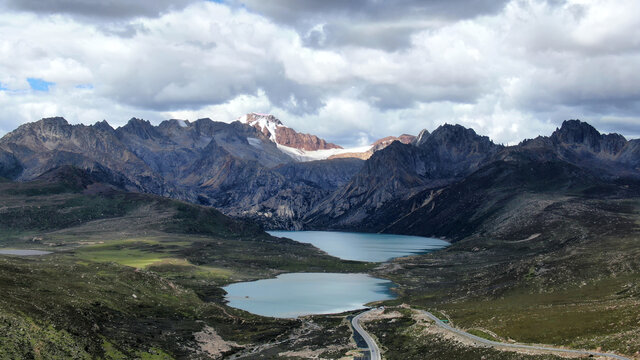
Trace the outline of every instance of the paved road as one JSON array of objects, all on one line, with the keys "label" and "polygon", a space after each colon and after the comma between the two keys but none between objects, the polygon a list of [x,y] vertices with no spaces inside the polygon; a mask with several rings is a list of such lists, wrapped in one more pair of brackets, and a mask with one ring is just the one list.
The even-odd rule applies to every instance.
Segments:
[{"label": "paved road", "polygon": [[368,347],[370,355],[370,360],[381,360],[381,356],[380,351],[376,343],[372,337],[362,328],[359,322],[361,317],[367,313],[373,310],[373,309],[359,314],[352,319],[352,323],[354,330],[360,334],[365,341]]},{"label": "paved road", "polygon": [[588,351],[564,349],[547,347],[515,344],[497,342],[484,339],[455,328],[443,322],[434,315],[426,311],[420,311],[434,321],[440,327],[477,342],[483,344],[493,347],[508,348],[534,350],[539,350],[551,352],[557,352],[578,354],[608,357],[610,358],[622,360],[631,360],[628,358],[614,354],[608,353],[601,353]]}]

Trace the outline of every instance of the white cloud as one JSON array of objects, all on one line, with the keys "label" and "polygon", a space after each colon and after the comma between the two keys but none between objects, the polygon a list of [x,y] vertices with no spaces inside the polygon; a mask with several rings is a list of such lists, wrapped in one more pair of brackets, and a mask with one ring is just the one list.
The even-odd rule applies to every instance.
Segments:
[{"label": "white cloud", "polygon": [[[133,116],[157,122],[168,117],[194,119],[206,116],[228,122],[249,111],[272,112],[290,126],[347,145],[403,133],[416,133],[423,128],[432,130],[444,122],[464,124],[501,143],[513,143],[527,137],[549,133],[566,118],[581,118],[606,131],[619,131],[631,137],[640,134],[640,18],[640,2],[629,0],[568,0],[562,3],[530,0],[511,0],[506,7],[485,7],[472,15],[451,16],[464,3],[460,0],[446,9],[447,16],[429,18],[425,13],[393,16],[373,11],[367,14],[367,22],[354,23],[352,37],[379,35],[375,20],[380,20],[381,29],[405,29],[385,40],[407,37],[402,47],[377,46],[368,40],[337,42],[321,47],[309,47],[307,30],[301,33],[288,21],[275,22],[262,14],[227,5],[201,1],[175,8],[134,9],[106,20],[93,24],[67,8],[72,0],[61,1],[68,11],[14,11],[7,9],[0,14],[0,117],[0,133],[10,131],[21,123],[59,114],[72,122],[91,123],[104,119],[117,126]],[[334,2],[328,9],[317,12],[319,24],[336,10],[345,18],[360,10]],[[31,90],[26,78],[36,78],[55,83],[48,92]],[[328,17],[324,21],[327,27],[313,25],[319,40],[329,41],[324,31],[337,23]]]}]

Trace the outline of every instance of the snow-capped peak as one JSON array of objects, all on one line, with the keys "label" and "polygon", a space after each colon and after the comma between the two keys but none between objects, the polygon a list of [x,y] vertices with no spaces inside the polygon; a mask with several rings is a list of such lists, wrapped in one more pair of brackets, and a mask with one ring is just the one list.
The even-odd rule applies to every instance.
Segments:
[{"label": "snow-capped peak", "polygon": [[251,113],[245,115],[238,119],[240,121],[257,128],[270,138],[274,142],[276,142],[276,132],[278,127],[285,127],[275,116],[269,114]]},{"label": "snow-capped peak", "polygon": [[[274,115],[257,113],[253,112],[242,116],[237,120],[255,128],[270,139],[284,153],[288,155],[297,161],[307,161],[320,160],[339,157],[354,157],[364,159],[368,158],[375,150],[373,145],[369,145],[351,148],[343,148],[335,144],[326,142],[325,140],[310,134],[299,133],[292,129],[285,126]],[[248,138],[249,144],[255,147],[261,146],[257,138]]]}]

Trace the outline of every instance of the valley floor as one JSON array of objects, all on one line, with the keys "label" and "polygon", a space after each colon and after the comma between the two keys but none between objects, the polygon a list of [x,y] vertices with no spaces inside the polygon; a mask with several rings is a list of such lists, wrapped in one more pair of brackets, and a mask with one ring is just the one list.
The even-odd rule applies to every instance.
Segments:
[{"label": "valley floor", "polygon": [[[0,359],[172,359],[231,358],[235,359],[306,358],[347,359],[358,355],[346,314],[285,319],[264,318],[226,306],[222,287],[230,283],[272,277],[283,272],[366,272],[395,281],[399,299],[385,302],[385,312],[365,322],[365,329],[375,337],[386,359],[558,359],[556,354],[519,353],[478,346],[441,331],[416,311],[422,308],[475,335],[500,341],[541,344],[622,354],[630,358],[640,359],[640,199],[578,202],[566,197],[548,204],[549,212],[538,220],[545,224],[530,223],[530,230],[511,236],[470,236],[437,253],[401,258],[382,264],[345,261],[327,255],[308,245],[272,237],[254,226],[225,217],[215,210],[149,195],[125,193],[91,185],[24,183],[0,183],[0,247],[47,250],[53,254],[32,257],[0,256]],[[581,219],[581,225],[556,215],[558,210]]]}]

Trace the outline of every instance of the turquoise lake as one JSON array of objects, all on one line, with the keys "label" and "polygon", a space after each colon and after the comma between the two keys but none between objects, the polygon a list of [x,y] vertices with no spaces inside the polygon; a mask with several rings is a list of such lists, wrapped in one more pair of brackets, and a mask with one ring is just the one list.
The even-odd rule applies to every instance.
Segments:
[{"label": "turquoise lake", "polygon": [[386,234],[357,233],[322,231],[267,231],[272,235],[278,237],[286,237],[301,242],[311,244],[331,255],[342,259],[375,262],[383,262],[394,258],[423,253],[441,249],[449,245],[449,243],[439,239],[423,237]]},{"label": "turquoise lake", "polygon": [[[229,305],[255,314],[272,317],[290,318],[302,315],[335,313],[366,308],[365,304],[370,302],[393,299],[395,295],[391,290],[393,283],[387,280],[375,278],[365,274],[311,273],[284,273],[275,278],[232,284],[223,288],[227,293],[226,299]],[[374,262],[386,261],[392,258],[428,252],[447,247],[449,243],[438,239],[410,236],[379,234],[313,231],[269,231],[273,236],[289,238],[301,242],[310,243],[331,255],[344,259]]]},{"label": "turquoise lake", "polygon": [[393,299],[394,297],[390,290],[391,282],[387,280],[378,279],[365,274],[311,273],[290,273],[278,275],[278,278],[232,284],[224,288],[227,293],[228,305],[237,308],[259,315],[283,318],[293,318],[301,315],[338,313],[346,311],[365,308],[364,304],[372,301]]}]

